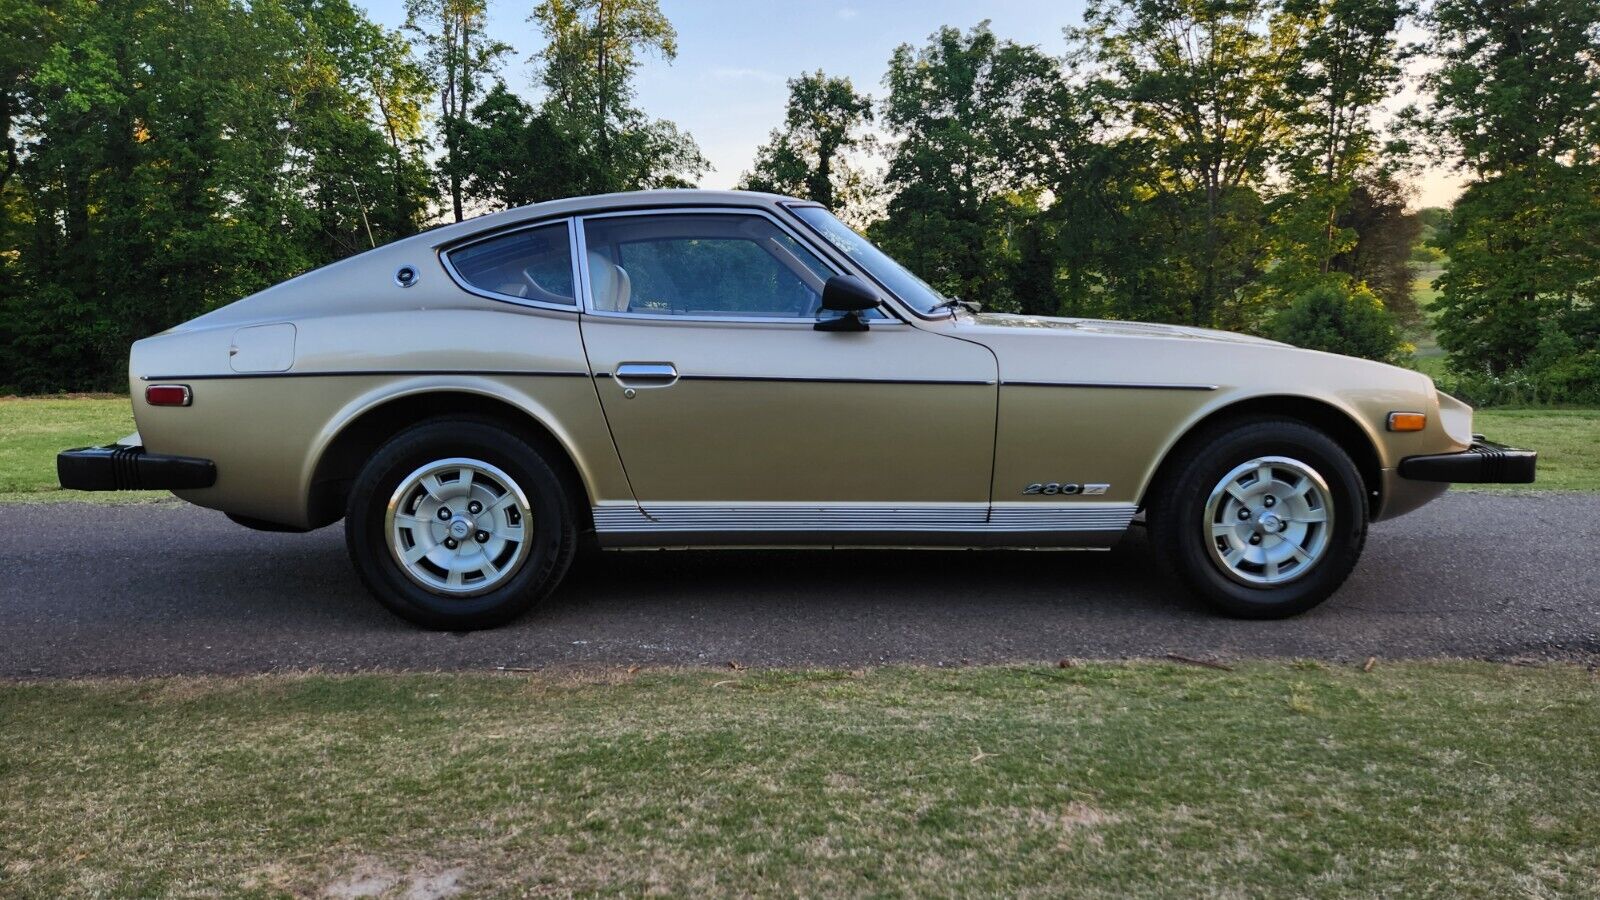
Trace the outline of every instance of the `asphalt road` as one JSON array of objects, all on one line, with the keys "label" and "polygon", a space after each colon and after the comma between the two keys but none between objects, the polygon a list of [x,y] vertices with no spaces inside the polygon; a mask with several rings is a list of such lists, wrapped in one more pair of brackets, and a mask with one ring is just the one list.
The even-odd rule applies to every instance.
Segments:
[{"label": "asphalt road", "polygon": [[1137,656],[1379,658],[1432,656],[1600,661],[1600,495],[1453,493],[1416,514],[1374,526],[1364,559],[1341,593],[1310,614],[1282,623],[1217,619],[1156,574],[1152,555],[1138,530],[1110,553],[725,551],[607,553],[574,569],[565,586],[541,609],[505,629],[464,634],[422,632],[392,617],[365,594],[347,562],[339,526],[304,535],[261,534],[233,525],[220,514],[176,503],[104,506],[73,503],[0,507],[0,677],[259,672],[289,669],[476,669],[644,664],[856,667],[895,662],[938,664]]}]

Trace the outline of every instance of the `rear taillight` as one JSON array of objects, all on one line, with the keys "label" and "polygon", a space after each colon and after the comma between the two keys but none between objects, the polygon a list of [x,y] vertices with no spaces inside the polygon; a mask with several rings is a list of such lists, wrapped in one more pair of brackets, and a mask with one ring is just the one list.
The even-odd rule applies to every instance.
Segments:
[{"label": "rear taillight", "polygon": [[147,404],[153,406],[186,407],[190,406],[192,402],[192,396],[190,388],[186,385],[148,385],[145,391],[145,397]]}]

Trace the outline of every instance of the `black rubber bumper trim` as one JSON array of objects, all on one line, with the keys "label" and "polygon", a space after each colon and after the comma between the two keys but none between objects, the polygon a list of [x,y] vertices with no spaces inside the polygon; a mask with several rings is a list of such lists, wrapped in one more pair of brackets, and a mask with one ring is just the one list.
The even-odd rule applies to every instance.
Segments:
[{"label": "black rubber bumper trim", "polygon": [[1536,474],[1537,452],[1513,448],[1476,438],[1469,450],[1456,453],[1416,456],[1403,459],[1399,465],[1399,476],[1411,480],[1460,483],[1498,483],[1521,484],[1534,483]]},{"label": "black rubber bumper trim", "polygon": [[172,490],[212,487],[216,480],[216,469],[213,460],[147,453],[142,446],[110,445],[101,447],[80,448],[59,452],[57,458],[58,480],[62,488],[89,491],[144,490]]}]

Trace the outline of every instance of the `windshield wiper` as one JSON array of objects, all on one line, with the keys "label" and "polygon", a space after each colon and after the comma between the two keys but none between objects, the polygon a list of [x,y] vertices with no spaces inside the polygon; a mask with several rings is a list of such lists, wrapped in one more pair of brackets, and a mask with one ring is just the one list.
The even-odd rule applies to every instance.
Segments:
[{"label": "windshield wiper", "polygon": [[930,308],[928,312],[936,312],[945,309],[963,308],[972,313],[978,313],[981,309],[981,304],[955,297],[951,297],[943,300]]}]

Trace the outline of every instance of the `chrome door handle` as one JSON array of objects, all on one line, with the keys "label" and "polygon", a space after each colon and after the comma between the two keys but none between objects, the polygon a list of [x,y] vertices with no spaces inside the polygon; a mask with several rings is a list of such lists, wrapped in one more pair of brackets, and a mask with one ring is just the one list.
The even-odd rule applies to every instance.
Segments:
[{"label": "chrome door handle", "polygon": [[614,377],[621,385],[635,387],[664,387],[675,383],[679,377],[676,368],[670,363],[620,363],[616,368]]}]

